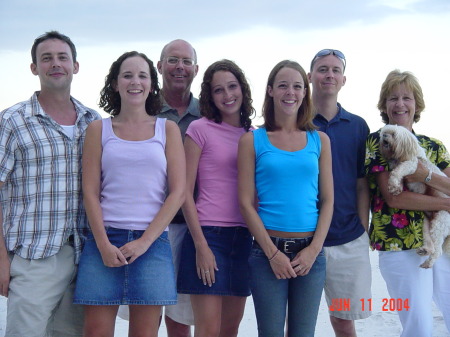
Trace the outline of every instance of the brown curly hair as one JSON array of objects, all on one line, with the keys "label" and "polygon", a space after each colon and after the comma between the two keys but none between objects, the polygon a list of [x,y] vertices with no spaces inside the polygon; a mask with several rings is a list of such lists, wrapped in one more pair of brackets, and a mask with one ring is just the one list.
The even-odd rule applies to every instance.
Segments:
[{"label": "brown curly hair", "polygon": [[222,117],[220,112],[214,103],[212,97],[211,83],[214,73],[221,71],[231,72],[235,76],[238,81],[242,91],[243,97],[240,114],[240,124],[247,132],[251,126],[251,119],[256,113],[252,105],[253,101],[251,97],[251,90],[243,71],[232,61],[225,59],[212,63],[207,69],[206,68],[201,86],[201,91],[199,96],[199,100],[201,115],[210,120],[213,120],[217,123],[222,123]]},{"label": "brown curly hair", "polygon": [[103,110],[113,116],[118,115],[121,109],[121,98],[119,93],[115,89],[115,84],[117,83],[118,77],[122,63],[128,58],[137,56],[143,58],[148,63],[150,72],[151,82],[151,90],[146,101],[145,108],[148,115],[155,115],[160,112],[162,105],[160,97],[160,91],[157,72],[152,62],[145,54],[134,51],[123,53],[112,65],[109,72],[105,79],[105,84],[100,94],[100,98],[99,107],[105,109]]}]

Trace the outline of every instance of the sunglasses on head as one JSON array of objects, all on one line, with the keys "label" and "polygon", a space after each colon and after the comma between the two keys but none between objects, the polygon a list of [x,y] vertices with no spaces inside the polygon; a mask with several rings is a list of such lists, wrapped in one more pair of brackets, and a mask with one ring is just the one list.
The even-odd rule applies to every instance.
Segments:
[{"label": "sunglasses on head", "polygon": [[343,63],[344,69],[345,71],[346,64],[346,60],[344,55],[341,51],[332,49],[323,49],[316,54],[311,63],[311,71],[312,71],[314,64],[319,58],[330,55],[334,55],[340,59]]}]

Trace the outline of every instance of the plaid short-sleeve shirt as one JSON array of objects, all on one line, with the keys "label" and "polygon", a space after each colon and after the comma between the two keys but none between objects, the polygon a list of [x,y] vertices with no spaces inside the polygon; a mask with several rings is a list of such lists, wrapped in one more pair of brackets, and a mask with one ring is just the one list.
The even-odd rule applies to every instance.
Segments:
[{"label": "plaid short-sleeve shirt", "polygon": [[89,123],[101,117],[96,111],[85,107],[77,100],[71,98],[77,113],[73,137],[67,136],[62,127],[44,112],[37,99],[39,92],[36,92],[29,100],[16,104],[0,113],[0,181],[4,183],[0,193],[3,215],[3,230],[7,250],[27,259],[39,259],[55,255],[65,243],[70,235],[74,235],[75,256],[78,261],[84,231],[87,227],[87,220],[82,203],[81,184],[81,155],[86,129]]}]

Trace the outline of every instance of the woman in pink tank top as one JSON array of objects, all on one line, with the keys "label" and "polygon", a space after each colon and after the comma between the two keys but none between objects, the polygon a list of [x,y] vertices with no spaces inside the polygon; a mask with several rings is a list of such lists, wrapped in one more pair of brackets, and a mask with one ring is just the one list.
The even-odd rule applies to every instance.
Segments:
[{"label": "woman in pink tank top", "polygon": [[[252,238],[239,211],[237,187],[237,150],[240,137],[251,129],[250,116],[254,113],[249,86],[241,69],[230,60],[222,60],[211,64],[205,72],[199,101],[202,118],[191,123],[186,133],[185,146],[187,169],[187,192],[183,212],[187,221],[189,230],[184,238],[178,280],[178,293],[190,294],[195,324],[195,336],[237,336],[239,325],[243,315],[246,299],[250,294],[248,274],[248,259]],[[194,202],[194,188],[196,184],[199,189]]]}]

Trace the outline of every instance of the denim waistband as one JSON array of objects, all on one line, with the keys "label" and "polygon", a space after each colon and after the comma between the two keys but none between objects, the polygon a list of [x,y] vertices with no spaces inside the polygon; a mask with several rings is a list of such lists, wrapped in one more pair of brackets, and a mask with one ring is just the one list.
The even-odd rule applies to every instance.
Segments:
[{"label": "denim waistband", "polygon": [[313,236],[309,236],[311,237],[299,238],[289,238],[271,237],[272,241],[275,245],[281,252],[289,254],[290,253],[296,253],[309,246],[313,240]]}]

